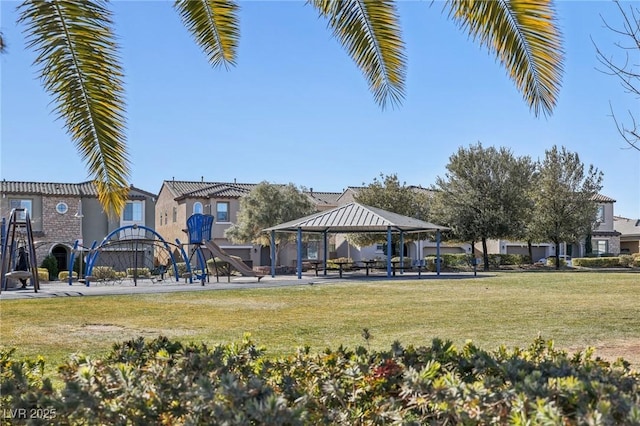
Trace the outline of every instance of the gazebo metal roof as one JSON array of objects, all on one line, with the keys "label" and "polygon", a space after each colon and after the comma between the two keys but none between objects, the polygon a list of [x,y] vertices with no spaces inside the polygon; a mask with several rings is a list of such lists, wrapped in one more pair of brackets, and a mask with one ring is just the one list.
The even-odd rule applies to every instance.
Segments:
[{"label": "gazebo metal roof", "polygon": [[265,229],[265,232],[273,231],[282,232],[297,232],[300,228],[301,232],[330,233],[371,233],[386,232],[390,229],[395,232],[412,233],[429,231],[448,230],[449,228],[391,212],[353,202],[343,206],[311,215]]}]

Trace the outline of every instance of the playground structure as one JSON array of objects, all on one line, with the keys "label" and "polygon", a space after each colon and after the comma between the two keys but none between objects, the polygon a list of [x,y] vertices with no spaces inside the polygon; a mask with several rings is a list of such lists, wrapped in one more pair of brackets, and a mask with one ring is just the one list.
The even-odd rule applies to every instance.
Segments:
[{"label": "playground structure", "polygon": [[[152,229],[145,226],[135,225],[127,225],[114,230],[103,239],[99,245],[95,241],[84,259],[80,260],[85,262],[84,277],[79,276],[77,280],[89,286],[91,282],[121,282],[126,279],[131,279],[136,286],[138,280],[146,278],[161,281],[165,279],[165,275],[172,275],[178,281],[179,277],[176,257],[181,260],[186,257],[179,246],[166,242],[163,237]],[[77,252],[82,254],[85,250],[78,250],[78,242],[77,240],[69,264],[69,270],[72,270]],[[71,286],[73,279],[70,275],[69,283]]]},{"label": "playground structure", "polygon": [[211,234],[213,223],[213,216],[196,213],[188,218],[187,223],[189,238],[189,244],[194,247],[194,252],[197,257],[199,269],[194,276],[201,281],[203,286],[208,277],[207,273],[209,269],[208,264],[210,260],[216,276],[216,280],[219,281],[220,271],[218,268],[219,263],[227,263],[226,275],[230,281],[231,267],[244,276],[255,277],[260,281],[263,275],[258,274],[250,267],[239,258],[228,254],[211,239]]},{"label": "playground structure", "polygon": [[[194,214],[187,220],[188,234],[188,243],[183,245],[177,238],[174,244],[167,241],[153,229],[140,225],[126,225],[111,232],[99,243],[95,240],[90,247],[83,247],[80,240],[70,243],[54,243],[54,245],[65,244],[70,250],[67,267],[69,285],[79,282],[87,286],[95,283],[116,284],[131,281],[136,287],[139,280],[144,279],[160,282],[166,279],[192,283],[199,280],[204,286],[211,275],[215,275],[218,282],[220,276],[227,276],[230,282],[232,268],[244,276],[262,278],[238,257],[231,256],[210,239],[214,217],[210,215]],[[11,214],[7,226],[2,225],[2,281],[0,287],[6,291],[10,280],[30,279],[36,293],[39,288],[35,247],[38,243],[34,243],[28,212],[23,209],[16,209]],[[25,248],[28,254],[30,269],[26,271],[16,270],[18,247]]]},{"label": "playground structure", "polygon": [[[36,255],[30,217],[28,210],[21,208],[16,208],[11,210],[8,222],[5,229],[4,220],[1,229],[1,238],[0,238],[2,250],[0,258],[0,289],[4,291],[8,290],[10,280],[18,280],[24,283],[29,279],[35,293],[39,292],[39,285]],[[19,268],[19,253],[25,255],[24,264],[23,269]]]}]

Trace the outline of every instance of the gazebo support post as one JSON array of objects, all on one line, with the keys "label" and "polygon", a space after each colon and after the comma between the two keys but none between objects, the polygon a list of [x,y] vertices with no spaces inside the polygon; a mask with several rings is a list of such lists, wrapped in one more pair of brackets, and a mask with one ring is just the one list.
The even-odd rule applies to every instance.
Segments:
[{"label": "gazebo support post", "polygon": [[440,230],[437,230],[436,233],[436,268],[437,276],[441,275],[440,274],[441,269],[440,248],[440,241],[441,237]]},{"label": "gazebo support post", "polygon": [[400,274],[404,274],[404,232],[400,230]]},{"label": "gazebo support post", "polygon": [[270,245],[271,267],[271,275],[273,279],[275,277],[276,265],[275,266],[276,260],[276,249],[275,234],[275,230],[271,231]]},{"label": "gazebo support post", "polygon": [[392,266],[391,262],[392,246],[392,234],[391,227],[388,227],[387,230],[387,254],[386,252],[387,258],[387,276],[389,279],[392,275]]},{"label": "gazebo support post", "polygon": [[328,247],[328,232],[324,230],[323,235],[323,275],[327,276],[327,267]]},{"label": "gazebo support post", "polygon": [[302,279],[302,228],[298,226],[297,231],[297,271],[298,279]]}]

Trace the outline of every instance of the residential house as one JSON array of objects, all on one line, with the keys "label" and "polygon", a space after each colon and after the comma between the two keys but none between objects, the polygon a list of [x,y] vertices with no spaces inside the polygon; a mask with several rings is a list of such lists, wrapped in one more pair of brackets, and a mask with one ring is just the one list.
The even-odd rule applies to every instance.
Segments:
[{"label": "residential house", "polygon": [[622,217],[613,216],[614,230],[620,233],[620,254],[629,254],[640,253],[640,219],[630,219]]},{"label": "residential house", "polygon": [[[251,243],[241,244],[235,244],[226,238],[225,231],[237,222],[237,216],[240,209],[240,200],[259,184],[251,183],[225,182],[186,181],[164,180],[160,189],[156,206],[155,229],[165,240],[173,242],[177,239],[186,246],[189,242],[186,230],[186,220],[194,213],[210,214],[214,216],[214,223],[211,237],[214,242],[228,253],[240,257],[248,266],[270,265],[270,248]],[[315,192],[311,188],[306,194],[319,211],[335,207],[339,193]],[[293,263],[295,252],[286,251],[280,255],[280,264],[289,266]],[[316,256],[318,241],[305,242],[305,254],[310,252],[311,256]]]},{"label": "residential house", "polygon": [[119,218],[111,218],[106,214],[98,200],[96,187],[91,181],[78,183],[26,182],[1,180],[0,185],[0,216],[5,219],[9,218],[12,208],[25,208],[31,220],[37,259],[39,265],[47,255],[52,255],[58,260],[58,270],[67,270],[71,253],[76,240],[82,246],[89,248],[94,242],[100,242],[113,231],[123,226],[136,224],[150,227],[154,226],[155,195],[131,185],[127,203]]},{"label": "residential house", "polygon": [[[620,232],[616,231],[614,227],[614,204],[616,200],[601,194],[598,194],[592,198],[598,205],[598,211],[596,219],[596,223],[591,234],[591,239],[592,253],[595,255],[611,254],[616,255],[620,255]],[[585,246],[584,242],[581,242],[578,248],[578,252],[573,257],[578,257],[586,255]],[[573,253],[567,253],[569,256]]]}]

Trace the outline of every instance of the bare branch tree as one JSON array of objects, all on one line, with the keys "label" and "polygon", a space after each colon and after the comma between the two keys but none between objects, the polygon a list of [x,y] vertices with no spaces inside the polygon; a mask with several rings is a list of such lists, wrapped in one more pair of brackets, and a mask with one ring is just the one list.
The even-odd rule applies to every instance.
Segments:
[{"label": "bare branch tree", "polygon": [[[612,56],[605,54],[594,41],[598,61],[606,68],[600,72],[616,77],[626,93],[628,93],[634,98],[640,101],[640,9],[631,2],[627,10],[616,0],[615,2],[620,12],[622,19],[622,27],[613,27],[602,18],[606,28],[621,37],[623,41],[614,43],[617,50],[623,52],[624,60],[616,59]],[[629,120],[626,124],[617,118],[612,104],[610,103],[611,116],[619,133],[630,147],[640,151],[640,119],[635,118],[640,109],[636,107],[635,111],[628,110]]]}]

